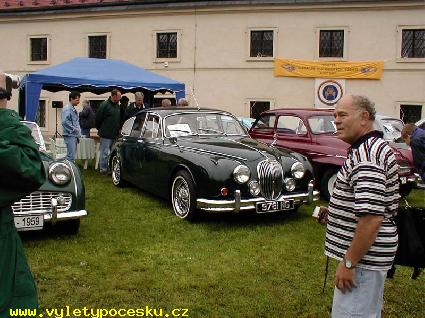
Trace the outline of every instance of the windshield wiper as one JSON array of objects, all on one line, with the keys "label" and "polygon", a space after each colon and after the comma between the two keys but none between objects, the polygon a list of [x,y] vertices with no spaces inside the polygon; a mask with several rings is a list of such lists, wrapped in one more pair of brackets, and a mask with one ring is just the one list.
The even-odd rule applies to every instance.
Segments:
[{"label": "windshield wiper", "polygon": [[215,129],[207,128],[198,128],[198,130],[205,131],[213,132],[218,133],[218,134],[227,136],[227,134],[226,133]]}]

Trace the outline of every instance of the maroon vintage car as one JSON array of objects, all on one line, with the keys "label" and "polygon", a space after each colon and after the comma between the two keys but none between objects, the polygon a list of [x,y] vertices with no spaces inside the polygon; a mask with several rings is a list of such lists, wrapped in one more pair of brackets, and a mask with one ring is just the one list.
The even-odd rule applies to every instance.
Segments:
[{"label": "maroon vintage car", "polygon": [[[249,132],[252,137],[261,141],[267,144],[271,144],[277,147],[284,147],[300,153],[306,156],[312,164],[319,187],[323,198],[329,199],[332,192],[337,173],[340,167],[346,158],[347,152],[349,145],[336,137],[333,113],[333,109],[315,109],[285,108],[283,109],[276,109],[264,112],[255,122]],[[411,150],[404,145],[395,142],[397,138],[391,137],[390,144],[394,150],[400,167],[399,172],[402,195],[407,195],[411,190],[415,184],[416,180],[415,171],[413,166]],[[389,122],[381,122],[376,120],[375,128],[379,130],[393,129],[389,126]],[[384,116],[379,116],[381,120],[388,118]]]}]

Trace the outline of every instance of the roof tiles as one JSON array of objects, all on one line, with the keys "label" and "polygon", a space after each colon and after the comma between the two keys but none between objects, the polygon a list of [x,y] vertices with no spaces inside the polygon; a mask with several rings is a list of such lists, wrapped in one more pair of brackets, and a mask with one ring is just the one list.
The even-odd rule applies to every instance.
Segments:
[{"label": "roof tiles", "polygon": [[17,9],[22,8],[31,9],[42,8],[51,9],[55,7],[68,7],[86,5],[90,5],[112,3],[116,3],[129,2],[129,0],[119,0],[121,1],[113,0],[0,0],[0,10],[9,9]]}]

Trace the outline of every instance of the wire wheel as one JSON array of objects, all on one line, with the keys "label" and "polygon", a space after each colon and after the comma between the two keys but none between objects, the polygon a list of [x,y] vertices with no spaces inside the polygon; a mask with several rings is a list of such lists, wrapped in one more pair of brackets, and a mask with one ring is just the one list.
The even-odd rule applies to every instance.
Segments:
[{"label": "wire wheel", "polygon": [[195,216],[196,208],[196,199],[194,187],[194,184],[190,175],[185,171],[179,171],[173,181],[171,194],[171,198],[174,212],[179,218],[186,219],[191,219]]},{"label": "wire wheel", "polygon": [[117,154],[115,154],[112,159],[112,180],[114,185],[120,187],[124,186],[124,182],[121,177],[121,163],[119,158]]}]

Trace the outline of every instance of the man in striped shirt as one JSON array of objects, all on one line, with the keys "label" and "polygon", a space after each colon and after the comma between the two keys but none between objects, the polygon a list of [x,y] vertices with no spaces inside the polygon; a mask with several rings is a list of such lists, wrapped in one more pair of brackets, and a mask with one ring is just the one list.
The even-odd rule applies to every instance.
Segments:
[{"label": "man in striped shirt", "polygon": [[396,212],[399,200],[398,167],[393,151],[382,138],[382,133],[372,129],[375,116],[374,104],[365,96],[349,95],[343,97],[336,106],[334,114],[338,138],[350,144],[348,157],[338,173],[333,194],[330,200],[328,212],[325,251],[326,255],[340,262],[336,270],[332,317],[380,317],[382,308],[384,285],[387,271],[391,268],[396,252],[398,239],[396,227],[390,219]]}]

